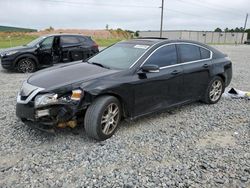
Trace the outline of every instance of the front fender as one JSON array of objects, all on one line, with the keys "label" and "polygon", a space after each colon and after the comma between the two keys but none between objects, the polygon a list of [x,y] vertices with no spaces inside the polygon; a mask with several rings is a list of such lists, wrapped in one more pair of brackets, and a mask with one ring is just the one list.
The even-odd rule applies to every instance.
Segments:
[{"label": "front fender", "polygon": [[14,66],[16,66],[19,60],[20,60],[24,58],[30,58],[34,60],[37,66],[39,65],[39,62],[37,58],[34,54],[28,53],[27,54],[23,54],[18,56],[15,60],[14,62]]},{"label": "front fender", "polygon": [[84,104],[88,105],[92,103],[97,97],[105,95],[110,95],[116,97],[120,102],[123,108],[124,114],[125,117],[129,117],[133,114],[130,113],[132,112],[134,95],[132,90],[130,86],[129,88],[129,84],[121,83],[117,84],[119,83],[113,84],[115,83],[111,81],[107,83],[100,83],[100,81],[98,85],[96,85],[93,83],[87,86],[86,83],[82,85],[81,86],[85,93],[84,100]]}]

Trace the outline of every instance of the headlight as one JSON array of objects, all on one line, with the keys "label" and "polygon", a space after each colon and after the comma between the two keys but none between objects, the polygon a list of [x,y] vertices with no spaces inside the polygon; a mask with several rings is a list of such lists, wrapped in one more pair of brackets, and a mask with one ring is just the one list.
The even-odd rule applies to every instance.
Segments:
[{"label": "headlight", "polygon": [[36,108],[41,107],[58,103],[61,101],[68,102],[76,102],[80,101],[80,100],[83,95],[83,91],[80,89],[74,89],[76,90],[72,90],[71,95],[70,94],[62,96],[63,97],[58,98],[58,94],[53,94],[55,93],[49,94],[45,94],[36,96],[35,101],[35,106]]},{"label": "headlight", "polygon": [[14,54],[18,52],[19,51],[9,51],[11,52],[7,52],[6,51],[5,56],[9,56]]},{"label": "headlight", "polygon": [[37,107],[35,108],[44,106],[54,104],[58,102],[58,98],[57,100],[58,95],[56,94],[43,94],[45,95],[40,95],[36,96],[35,101],[35,107]]}]

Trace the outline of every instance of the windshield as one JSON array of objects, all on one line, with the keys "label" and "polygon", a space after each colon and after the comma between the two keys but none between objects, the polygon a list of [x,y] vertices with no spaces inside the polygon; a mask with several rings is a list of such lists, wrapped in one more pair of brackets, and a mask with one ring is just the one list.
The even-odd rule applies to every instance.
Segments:
[{"label": "windshield", "polygon": [[128,69],[132,64],[136,62],[139,58],[149,47],[148,45],[141,45],[129,43],[118,43],[104,50],[95,56],[89,59],[88,62],[91,63],[102,65],[104,67],[118,69]]},{"label": "windshield", "polygon": [[41,42],[45,37],[43,36],[41,37],[40,37],[34,40],[27,44],[26,45],[26,46],[30,46],[31,47],[35,46]]}]

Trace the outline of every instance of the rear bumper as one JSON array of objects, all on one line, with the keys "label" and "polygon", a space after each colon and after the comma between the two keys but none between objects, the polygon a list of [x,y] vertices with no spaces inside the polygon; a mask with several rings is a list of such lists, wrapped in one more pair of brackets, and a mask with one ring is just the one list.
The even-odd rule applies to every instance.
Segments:
[{"label": "rear bumper", "polygon": [[225,74],[226,78],[225,81],[225,87],[227,87],[231,82],[233,74],[232,65],[232,63],[231,63],[225,67]]}]

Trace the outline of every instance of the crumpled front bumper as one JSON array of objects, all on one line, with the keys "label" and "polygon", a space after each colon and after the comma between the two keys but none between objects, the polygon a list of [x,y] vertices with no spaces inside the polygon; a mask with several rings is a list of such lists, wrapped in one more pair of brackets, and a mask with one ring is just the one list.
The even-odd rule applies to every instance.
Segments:
[{"label": "crumpled front bumper", "polygon": [[59,126],[58,125],[69,122],[73,120],[77,120],[75,119],[76,115],[78,112],[77,106],[72,105],[68,104],[57,104],[36,109],[33,102],[32,101],[26,104],[17,103],[16,108],[16,113],[17,117],[21,119],[22,121],[23,122],[33,128],[37,128],[38,129],[47,131],[55,128]]}]

